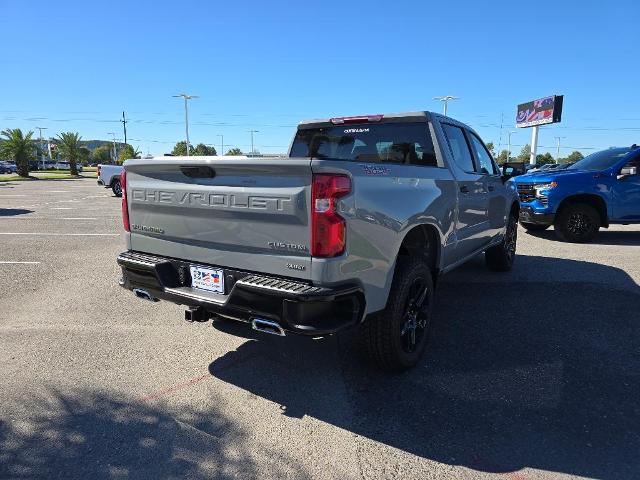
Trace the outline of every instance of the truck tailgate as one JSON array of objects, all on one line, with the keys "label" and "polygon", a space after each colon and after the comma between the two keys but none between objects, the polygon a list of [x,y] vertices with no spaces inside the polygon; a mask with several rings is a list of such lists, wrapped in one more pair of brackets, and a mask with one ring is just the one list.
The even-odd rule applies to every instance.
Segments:
[{"label": "truck tailgate", "polygon": [[311,265],[310,246],[310,203],[312,174],[309,159],[269,158],[212,158],[200,159],[177,157],[160,160],[133,160],[125,162],[132,250],[186,260],[192,262],[305,279],[310,278]]}]

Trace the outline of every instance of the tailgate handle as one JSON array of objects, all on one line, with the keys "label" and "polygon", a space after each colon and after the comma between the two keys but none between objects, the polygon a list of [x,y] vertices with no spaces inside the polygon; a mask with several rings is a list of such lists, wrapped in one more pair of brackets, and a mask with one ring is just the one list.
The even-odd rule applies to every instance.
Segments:
[{"label": "tailgate handle", "polygon": [[211,178],[215,177],[215,172],[212,167],[206,166],[181,166],[180,169],[182,173],[186,176],[190,178]]}]

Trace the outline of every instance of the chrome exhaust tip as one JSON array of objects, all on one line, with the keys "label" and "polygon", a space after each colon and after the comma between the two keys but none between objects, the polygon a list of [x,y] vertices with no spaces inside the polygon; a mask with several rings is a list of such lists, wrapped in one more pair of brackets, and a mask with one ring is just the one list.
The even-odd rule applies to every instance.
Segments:
[{"label": "chrome exhaust tip", "polygon": [[253,329],[259,331],[270,334],[280,336],[285,336],[285,333],[282,327],[276,322],[264,319],[254,318],[251,322]]},{"label": "chrome exhaust tip", "polygon": [[135,295],[139,298],[145,300],[153,302],[158,302],[159,300],[158,298],[154,297],[148,292],[145,290],[136,288],[132,290]]}]

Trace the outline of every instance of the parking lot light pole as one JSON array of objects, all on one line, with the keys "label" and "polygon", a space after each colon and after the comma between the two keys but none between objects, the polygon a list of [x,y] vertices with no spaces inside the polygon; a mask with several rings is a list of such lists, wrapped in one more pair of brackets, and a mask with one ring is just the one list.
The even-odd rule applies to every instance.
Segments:
[{"label": "parking lot light pole", "polygon": [[255,153],[254,146],[254,133],[259,133],[259,131],[257,130],[250,130],[251,138],[251,153],[253,154]]},{"label": "parking lot light pole", "polygon": [[508,134],[508,141],[507,158],[507,162],[509,162],[511,153],[510,151],[511,145],[511,135],[518,132],[514,131],[509,131]]},{"label": "parking lot light pole", "polygon": [[556,162],[554,163],[558,163],[558,159],[560,158],[560,149],[561,139],[567,138],[565,137],[564,137],[556,136],[555,138],[557,141],[557,149]]},{"label": "parking lot light pole", "polygon": [[447,110],[448,102],[450,101],[459,99],[461,97],[450,96],[452,95],[446,95],[448,96],[433,97],[434,100],[438,100],[443,102],[443,115],[447,116]]},{"label": "parking lot light pole", "polygon": [[224,155],[224,135],[220,134],[216,135],[219,137],[221,137],[221,155]]},{"label": "parking lot light pole", "polygon": [[188,116],[188,100],[200,97],[195,95],[190,95],[183,93],[177,95],[173,95],[173,97],[181,97],[184,99],[185,117],[186,142],[186,156],[189,157],[189,145],[190,147],[189,139]]},{"label": "parking lot light pole", "polygon": [[47,129],[47,127],[36,127],[39,131],[39,140],[41,151],[41,156],[40,154],[42,165],[42,170],[46,170],[45,169],[44,150],[42,134],[42,131]]},{"label": "parking lot light pole", "polygon": [[116,143],[115,132],[108,132],[108,134],[112,135],[113,139],[113,160],[114,164],[117,163],[117,150]]}]

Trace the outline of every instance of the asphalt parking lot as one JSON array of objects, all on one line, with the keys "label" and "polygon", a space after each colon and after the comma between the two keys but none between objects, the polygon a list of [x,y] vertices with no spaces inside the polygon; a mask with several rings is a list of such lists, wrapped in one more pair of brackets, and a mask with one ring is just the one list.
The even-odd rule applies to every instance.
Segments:
[{"label": "asphalt parking lot", "polygon": [[361,365],[349,335],[318,340],[263,335],[232,323],[187,324],[181,306],[141,301],[118,286],[117,254],[122,251],[120,201],[92,180],[0,183],[0,478],[461,478],[549,479],[554,478],[640,478],[640,226],[605,229],[593,245],[573,245],[556,242],[552,231],[532,236],[520,230],[517,264],[508,275],[485,271],[481,258],[444,277],[439,285],[434,330],[429,351],[419,368],[402,375],[382,375]]}]

